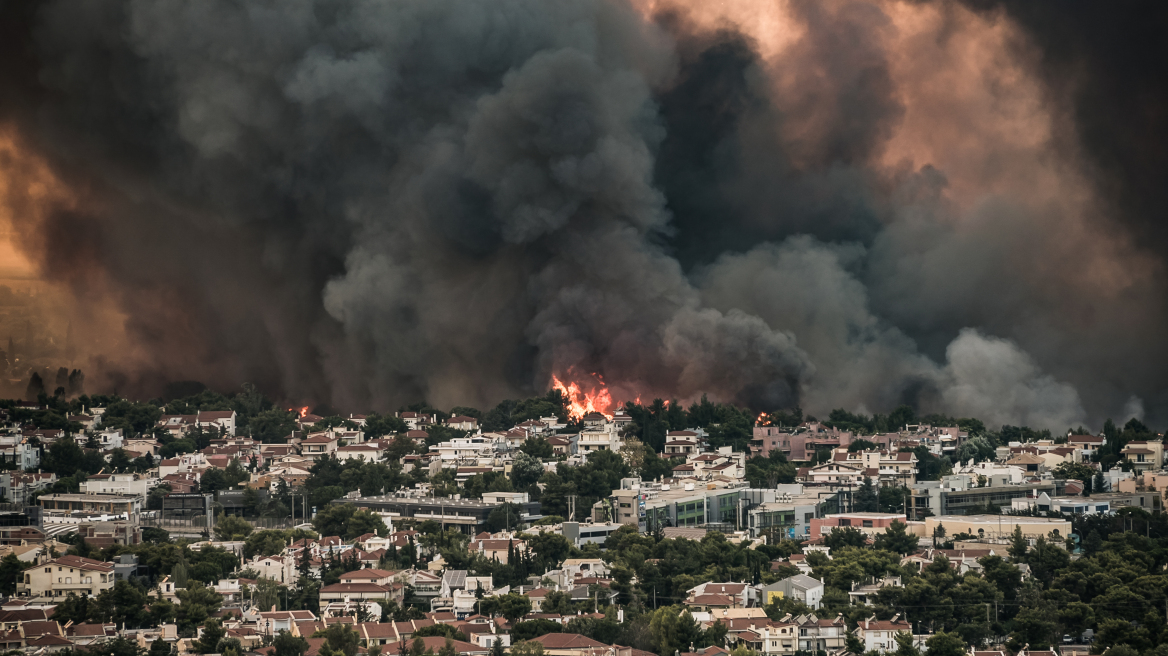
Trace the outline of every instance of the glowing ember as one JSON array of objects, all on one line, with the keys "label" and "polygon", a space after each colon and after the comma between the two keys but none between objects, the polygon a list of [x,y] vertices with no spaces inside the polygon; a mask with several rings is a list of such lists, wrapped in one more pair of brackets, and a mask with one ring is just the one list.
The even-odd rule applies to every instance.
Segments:
[{"label": "glowing ember", "polygon": [[596,382],[591,387],[591,391],[585,391],[577,382],[571,382],[566,384],[554,375],[552,376],[553,388],[559,390],[564,396],[567,401],[569,416],[574,419],[580,419],[585,415],[596,411],[609,417],[620,405],[614,402],[600,374],[591,374]]}]

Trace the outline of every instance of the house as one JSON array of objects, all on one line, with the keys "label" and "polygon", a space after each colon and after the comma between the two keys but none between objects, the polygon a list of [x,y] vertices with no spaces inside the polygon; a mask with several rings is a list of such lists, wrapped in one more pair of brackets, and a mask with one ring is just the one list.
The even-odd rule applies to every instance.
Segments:
[{"label": "house", "polygon": [[277,554],[272,556],[254,556],[248,568],[255,570],[260,578],[265,578],[280,583],[290,583],[298,580],[298,574],[296,570],[296,562],[294,557]]},{"label": "house", "polygon": [[76,556],[66,555],[23,570],[23,579],[17,583],[17,593],[22,596],[47,597],[63,597],[69,594],[97,596],[102,591],[113,588],[115,580],[113,564]]},{"label": "house", "polygon": [[370,568],[366,568],[342,574],[339,581],[346,584],[369,583],[377,585],[386,586],[390,585],[397,574],[394,572],[378,569]]},{"label": "house", "polygon": [[292,631],[297,621],[313,621],[317,617],[309,610],[294,610],[292,611],[276,611],[259,613],[260,617],[257,623],[257,630],[263,635],[274,636],[281,631]]},{"label": "house", "polygon": [[[460,656],[487,656],[490,652],[490,648],[467,642],[456,640],[451,641],[455,652]],[[446,638],[437,636],[432,636],[421,638],[426,651],[435,654],[445,647],[446,642]]]},{"label": "house", "polygon": [[747,583],[715,583],[707,582],[687,591],[687,598],[683,603],[691,609],[698,611],[708,611],[718,609],[745,608],[752,597],[753,590]]},{"label": "house", "polygon": [[542,645],[545,656],[604,656],[613,648],[583,635],[570,633],[549,633],[532,640]]},{"label": "house", "polygon": [[27,473],[16,471],[0,472],[0,495],[4,500],[4,502],[16,504],[20,506],[28,505],[33,493],[46,489],[54,484],[57,480],[56,474],[50,473]]},{"label": "house", "polygon": [[790,577],[760,588],[761,603],[768,605],[776,599],[793,599],[802,603],[813,609],[819,609],[824,591],[824,586],[822,582],[804,574],[797,574]]},{"label": "house", "polygon": [[337,601],[359,601],[363,600],[370,601],[386,601],[391,600],[400,601],[403,588],[392,584],[380,585],[372,583],[340,583],[320,587],[319,597],[321,604]]},{"label": "house", "polygon": [[1042,457],[1031,453],[1021,453],[1013,457],[1006,461],[1005,465],[1020,467],[1026,474],[1038,474],[1045,470],[1046,462]]},{"label": "house", "polygon": [[694,456],[698,454],[701,449],[698,433],[694,431],[682,430],[678,431],[669,431],[666,436],[664,456],[668,458],[678,458]]},{"label": "house", "polygon": [[601,413],[594,412],[585,415],[582,419],[583,427],[577,438],[577,453],[586,454],[595,451],[604,450],[619,451],[624,443],[619,431],[621,426],[615,421],[611,421]]},{"label": "house", "polygon": [[237,418],[235,410],[229,410],[225,411],[200,411],[196,414],[195,421],[195,425],[205,430],[214,429],[231,436],[236,435],[236,420]]},{"label": "house", "polygon": [[802,480],[809,484],[824,485],[859,485],[865,477],[869,477],[873,472],[866,471],[860,464],[856,464],[844,462],[830,461],[807,469],[806,473],[802,476]]},{"label": "house", "polygon": [[32,436],[19,433],[0,435],[0,459],[12,465],[18,470],[30,470],[40,466],[40,449],[29,442]]},{"label": "house", "polygon": [[871,597],[879,593],[880,590],[887,587],[903,587],[902,580],[900,576],[886,576],[879,579],[870,577],[867,583],[852,582],[851,589],[848,593],[850,601],[857,605],[864,605],[868,603]]},{"label": "house", "polygon": [[454,416],[445,421],[446,426],[452,429],[470,432],[476,431],[478,427],[478,420],[472,417],[466,416]]},{"label": "house", "polygon": [[847,628],[846,621],[841,613],[832,619],[822,619],[813,614],[797,616],[789,620],[795,625],[798,633],[798,649],[807,653],[823,651],[830,653],[838,653],[846,648]]},{"label": "house", "polygon": [[789,622],[777,621],[779,622],[764,622],[756,625],[750,629],[737,632],[736,637],[740,643],[764,656],[792,656],[797,650],[797,628]]},{"label": "house", "polygon": [[433,415],[415,412],[399,412],[394,414],[401,419],[406,425],[409,430],[416,430],[423,429],[427,426],[433,426]]},{"label": "house", "polygon": [[371,443],[364,443],[362,444],[351,444],[336,448],[336,454],[337,458],[342,461],[353,460],[359,460],[370,463],[380,461],[384,454],[383,449]]},{"label": "house", "polygon": [[1106,439],[1104,436],[1082,435],[1072,435],[1068,435],[1067,444],[1074,448],[1079,449],[1084,459],[1094,455],[1102,446],[1106,444]]},{"label": "house", "polygon": [[551,445],[554,455],[559,456],[571,456],[576,454],[577,448],[576,441],[578,434],[570,435],[557,435],[549,436],[545,439]]},{"label": "house", "polygon": [[326,457],[331,454],[335,454],[339,446],[339,440],[335,438],[328,433],[319,433],[303,440],[300,444],[302,456],[314,460],[318,458]]},{"label": "house", "polygon": [[1158,471],[1163,468],[1164,460],[1163,442],[1158,441],[1133,441],[1125,445],[1121,452],[1122,458],[1131,462],[1133,470],[1138,474],[1147,471]]},{"label": "house", "polygon": [[874,615],[868,619],[859,621],[853,634],[864,643],[864,652],[876,651],[883,653],[897,651],[896,635],[903,632],[911,635],[912,629],[911,624],[903,619],[898,614],[886,621],[877,621]]},{"label": "house", "polygon": [[495,560],[502,564],[508,564],[511,554],[519,556],[527,550],[527,545],[525,541],[511,538],[492,538],[488,532],[473,538],[468,545],[468,549],[471,553],[475,553],[489,560]]}]

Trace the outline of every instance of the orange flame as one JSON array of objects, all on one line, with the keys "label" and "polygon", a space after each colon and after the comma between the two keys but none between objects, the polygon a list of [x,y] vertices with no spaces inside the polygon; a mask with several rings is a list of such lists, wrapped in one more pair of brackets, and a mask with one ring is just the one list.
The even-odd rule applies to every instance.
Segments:
[{"label": "orange flame", "polygon": [[296,408],[288,408],[288,412],[296,412],[299,418],[304,418],[308,413],[309,408],[306,406],[298,409]]},{"label": "orange flame", "polygon": [[570,382],[566,384],[556,376],[552,376],[553,388],[559,390],[564,396],[568,403],[568,411],[571,418],[578,419],[589,413],[598,412],[607,416],[611,417],[614,410],[620,406],[614,401],[600,374],[592,373],[596,381],[589,392],[582,389],[581,385],[575,382]]},{"label": "orange flame", "polygon": [[755,424],[757,426],[762,426],[769,425],[770,421],[770,417],[768,413],[763,412],[758,415]]}]

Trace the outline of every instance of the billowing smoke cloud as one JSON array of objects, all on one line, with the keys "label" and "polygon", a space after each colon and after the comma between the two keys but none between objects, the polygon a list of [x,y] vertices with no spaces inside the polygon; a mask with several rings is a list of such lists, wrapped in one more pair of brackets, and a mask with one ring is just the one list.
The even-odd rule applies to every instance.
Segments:
[{"label": "billowing smoke cloud", "polygon": [[16,211],[13,193],[2,199],[44,275],[77,291],[78,307],[114,307],[124,318],[124,339],[102,365],[109,385],[146,392],[168,378],[193,378],[228,387],[246,379],[291,397],[355,408],[391,408],[410,400],[482,405],[544,389],[551,376],[604,377],[617,399],[710,396],[768,409],[796,404],[819,414],[833,407],[880,413],[907,401],[920,409],[1058,429],[1117,413],[1133,395],[1148,400],[1152,419],[1165,411],[1163,264],[1115,220],[1087,158],[1061,128],[1076,125],[1028,33],[1005,11],[889,2],[789,3],[757,13],[759,5],[516,0],[474,1],[95,2],[2,8],[9,15],[0,120],[23,157],[48,166],[56,193],[38,196],[36,213]]}]

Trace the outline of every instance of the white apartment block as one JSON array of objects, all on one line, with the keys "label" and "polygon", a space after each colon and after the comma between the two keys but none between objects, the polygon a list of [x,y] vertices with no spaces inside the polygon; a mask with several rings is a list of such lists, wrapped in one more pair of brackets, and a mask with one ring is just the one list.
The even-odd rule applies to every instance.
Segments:
[{"label": "white apartment block", "polygon": [[160,479],[143,474],[131,473],[99,473],[89,477],[79,485],[81,493],[103,493],[145,497],[151,489],[159,485]]},{"label": "white apartment block", "polygon": [[577,454],[584,454],[602,450],[619,451],[623,445],[623,439],[619,434],[620,426],[618,422],[612,421],[602,414],[598,413],[591,413],[583,417],[584,428],[579,435],[577,443]]}]

